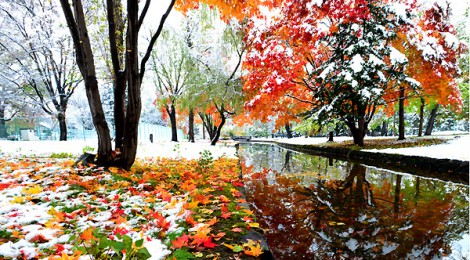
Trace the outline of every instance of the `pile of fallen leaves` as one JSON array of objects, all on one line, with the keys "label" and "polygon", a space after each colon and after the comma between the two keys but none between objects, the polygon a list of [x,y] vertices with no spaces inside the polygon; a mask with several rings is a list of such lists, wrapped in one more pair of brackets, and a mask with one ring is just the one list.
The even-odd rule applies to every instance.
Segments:
[{"label": "pile of fallen leaves", "polygon": [[73,161],[57,159],[0,159],[0,259],[191,259],[195,258],[224,259],[234,259],[256,257],[262,254],[260,242],[242,238],[252,229],[259,230],[259,224],[253,221],[253,212],[242,206],[245,201],[239,189],[243,184],[239,178],[239,168],[235,159],[222,158],[215,160],[206,157],[198,160],[177,160],[161,158],[138,161],[130,171],[113,168],[106,169],[97,167],[73,167]]}]

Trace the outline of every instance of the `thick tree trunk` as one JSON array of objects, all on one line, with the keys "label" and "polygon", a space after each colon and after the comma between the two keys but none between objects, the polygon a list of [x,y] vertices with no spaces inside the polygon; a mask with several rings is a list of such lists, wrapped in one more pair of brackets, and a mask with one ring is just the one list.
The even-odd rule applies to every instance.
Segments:
[{"label": "thick tree trunk", "polygon": [[169,109],[167,109],[168,114],[169,116],[171,127],[171,131],[172,135],[171,136],[171,141],[176,142],[178,142],[177,132],[176,117],[176,113],[175,108],[173,104],[171,104]]},{"label": "thick tree trunk", "polygon": [[431,135],[435,120],[437,116],[437,112],[439,108],[439,105],[436,105],[431,111],[430,115],[428,119],[426,130],[424,134],[424,135],[428,136]]},{"label": "thick tree trunk", "polygon": [[334,140],[333,141],[334,133],[333,131],[329,131],[328,142],[333,142]]},{"label": "thick tree trunk", "polygon": [[399,91],[399,112],[398,110],[399,116],[399,133],[398,140],[405,140],[405,127],[404,110],[405,92],[405,88],[402,86],[400,86]]},{"label": "thick tree trunk", "polygon": [[122,156],[122,168],[129,169],[134,163],[136,155],[138,142],[138,128],[141,112],[141,80],[139,68],[138,34],[139,28],[139,14],[138,1],[127,1],[128,18],[127,41],[126,47],[127,52],[126,59],[126,67],[128,87],[128,100],[127,104],[125,126]]},{"label": "thick tree trunk", "polygon": [[59,124],[59,130],[60,136],[59,140],[62,141],[67,141],[67,129],[65,113],[62,112],[57,115],[57,117]]},{"label": "thick tree trunk", "polygon": [[61,5],[69,28],[71,33],[76,51],[76,56],[77,64],[83,77],[87,97],[93,121],[98,137],[98,144],[97,159],[96,164],[105,165],[110,163],[112,159],[112,152],[111,140],[108,126],[106,122],[99,92],[93,53],[92,50],[85,20],[85,16],[83,9],[82,1],[79,0],[73,1],[73,3],[75,14],[73,12],[69,0],[60,0]]},{"label": "thick tree trunk", "polygon": [[353,137],[354,144],[358,145],[359,146],[364,146],[364,139],[367,129],[367,125],[368,125],[365,119],[362,119],[358,120],[358,126],[356,127],[355,123],[351,122],[347,122],[347,124]]},{"label": "thick tree trunk", "polygon": [[421,99],[421,104],[419,108],[419,122],[418,133],[418,137],[421,137],[423,133],[423,130],[424,114],[425,101],[422,97]]},{"label": "thick tree trunk", "polygon": [[293,138],[291,129],[290,128],[290,124],[286,123],[288,124],[285,124],[285,128],[287,136],[287,138],[291,139],[292,138]]},{"label": "thick tree trunk", "polygon": [[110,50],[112,65],[112,71],[114,83],[113,95],[114,99],[114,108],[113,106],[114,113],[115,135],[115,150],[118,151],[122,150],[125,127],[125,108],[126,106],[125,101],[127,81],[126,78],[126,74],[122,67],[123,67],[124,57],[124,50],[125,22],[122,16],[123,10],[122,1],[107,0],[107,7],[108,31],[108,37],[110,40]]},{"label": "thick tree trunk", "polygon": [[388,124],[385,120],[382,122],[381,135],[382,136],[387,136],[388,129],[387,128]]},{"label": "thick tree trunk", "polygon": [[99,93],[97,80],[96,77],[90,77],[86,79],[85,78],[86,94],[89,101],[89,105],[92,116],[92,120],[98,137],[98,149],[97,154],[96,163],[100,165],[106,165],[110,163],[112,159],[111,153],[112,149],[110,133],[105,117]]},{"label": "thick tree trunk", "polygon": [[115,150],[122,150],[125,126],[125,100],[126,82],[126,78],[124,73],[118,71],[114,84],[114,112],[115,134]]},{"label": "thick tree trunk", "polygon": [[190,109],[189,112],[188,119],[188,123],[189,131],[188,129],[189,142],[195,143],[194,130],[194,109]]}]

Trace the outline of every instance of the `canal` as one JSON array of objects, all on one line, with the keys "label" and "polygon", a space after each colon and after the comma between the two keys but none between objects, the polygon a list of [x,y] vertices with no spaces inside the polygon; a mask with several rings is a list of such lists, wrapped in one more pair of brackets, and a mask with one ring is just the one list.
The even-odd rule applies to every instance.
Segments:
[{"label": "canal", "polygon": [[289,151],[272,144],[241,144],[238,151],[246,190],[247,199],[255,213],[275,259],[443,259],[468,259],[470,255],[469,210],[469,185],[449,182],[371,167],[359,164]]}]

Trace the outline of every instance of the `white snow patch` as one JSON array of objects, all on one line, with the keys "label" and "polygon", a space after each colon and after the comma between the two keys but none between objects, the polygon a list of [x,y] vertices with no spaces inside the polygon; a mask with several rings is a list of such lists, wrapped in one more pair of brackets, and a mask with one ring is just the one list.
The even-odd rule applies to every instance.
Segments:
[{"label": "white snow patch", "polygon": [[372,54],[370,54],[369,57],[369,62],[376,66],[378,65],[382,65],[385,63],[376,56]]},{"label": "white snow patch", "polygon": [[408,61],[408,60],[405,55],[393,47],[390,47],[390,58],[392,65],[403,64],[407,63]]},{"label": "white snow patch", "polygon": [[326,78],[328,74],[330,74],[334,67],[334,64],[332,63],[330,63],[322,72],[319,76],[320,78],[324,79]]},{"label": "white snow patch", "polygon": [[350,66],[352,70],[356,73],[362,71],[363,67],[362,65],[364,62],[363,58],[358,54],[357,54],[352,58]]},{"label": "white snow patch", "polygon": [[171,251],[167,249],[166,245],[163,244],[161,240],[157,239],[153,239],[155,240],[144,242],[144,247],[147,248],[147,249],[151,256],[149,259],[152,260],[158,260],[165,259],[165,256],[170,255]]}]

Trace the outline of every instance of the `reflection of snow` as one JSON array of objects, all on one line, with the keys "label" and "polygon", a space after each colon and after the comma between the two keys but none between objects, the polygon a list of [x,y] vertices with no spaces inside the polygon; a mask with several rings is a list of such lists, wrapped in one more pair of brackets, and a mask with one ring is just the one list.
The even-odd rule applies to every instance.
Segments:
[{"label": "reflection of snow", "polygon": [[[455,242],[451,244],[452,250],[452,256],[460,256],[460,259],[469,259],[470,255],[470,234],[466,233],[468,234],[464,234],[460,240]],[[451,259],[446,257],[442,259]]]},{"label": "reflection of snow", "polygon": [[398,246],[398,244],[394,243],[385,243],[383,246],[382,251],[384,256],[385,255],[386,255],[391,252],[395,250]]},{"label": "reflection of snow", "polygon": [[356,250],[359,245],[357,240],[352,238],[350,239],[346,242],[346,246],[353,252]]}]

